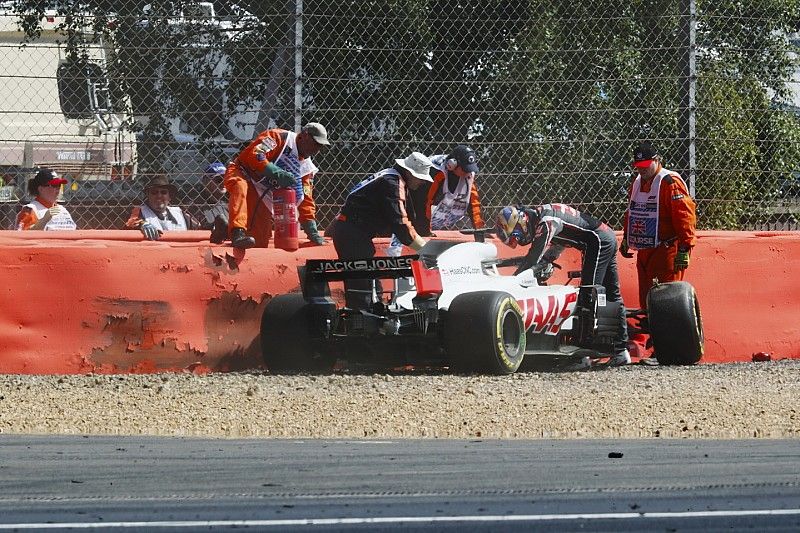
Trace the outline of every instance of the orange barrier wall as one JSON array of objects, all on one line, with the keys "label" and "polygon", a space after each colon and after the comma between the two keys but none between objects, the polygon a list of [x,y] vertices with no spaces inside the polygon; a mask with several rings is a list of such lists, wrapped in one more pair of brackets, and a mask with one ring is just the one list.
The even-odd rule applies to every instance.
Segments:
[{"label": "orange barrier wall", "polygon": [[[261,367],[258,333],[261,312],[271,296],[298,288],[295,267],[310,258],[335,257],[333,246],[304,247],[293,253],[271,249],[249,249],[243,259],[230,256],[231,248],[209,244],[206,232],[174,233],[158,242],[143,241],[137,231],[20,232],[0,231],[0,260],[3,282],[0,292],[0,373],[50,373],[194,371],[227,371]],[[791,270],[800,257],[800,233],[701,232],[687,277],[698,291],[707,336],[705,362],[746,361],[753,352],[766,351],[777,357],[800,358],[800,287]],[[633,260],[620,259],[623,294],[629,307],[636,307],[636,280]],[[578,256],[573,250],[563,258],[565,270],[577,267]],[[465,239],[457,233],[442,232],[439,237]],[[501,255],[510,257],[512,251],[500,244]],[[559,272],[552,281],[564,281],[566,272]]]}]

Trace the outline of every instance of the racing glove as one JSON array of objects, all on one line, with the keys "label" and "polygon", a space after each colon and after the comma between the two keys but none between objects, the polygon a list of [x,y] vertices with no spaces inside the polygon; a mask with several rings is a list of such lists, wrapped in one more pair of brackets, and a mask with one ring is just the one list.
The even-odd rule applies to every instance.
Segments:
[{"label": "racing glove", "polygon": [[310,220],[301,223],[301,226],[310,241],[316,245],[324,245],[326,242],[324,238],[319,234],[316,221],[314,220]]},{"label": "racing glove", "polygon": [[690,260],[689,252],[689,248],[679,248],[674,260],[674,271],[679,272],[684,270],[688,268]]},{"label": "racing glove", "polygon": [[549,261],[541,261],[534,269],[536,273],[536,277],[539,282],[542,283],[546,281],[553,275],[555,268],[554,264]]},{"label": "racing glove", "polygon": [[623,235],[623,238],[621,242],[619,250],[621,255],[626,258],[632,258],[635,256],[631,251],[630,253],[627,239],[627,235]]},{"label": "racing glove", "polygon": [[268,179],[272,180],[276,183],[278,187],[292,187],[295,183],[295,179],[294,175],[273,163],[267,163],[264,173]]},{"label": "racing glove", "polygon": [[154,225],[145,221],[139,228],[142,233],[147,240],[154,241],[159,239],[162,232]]}]

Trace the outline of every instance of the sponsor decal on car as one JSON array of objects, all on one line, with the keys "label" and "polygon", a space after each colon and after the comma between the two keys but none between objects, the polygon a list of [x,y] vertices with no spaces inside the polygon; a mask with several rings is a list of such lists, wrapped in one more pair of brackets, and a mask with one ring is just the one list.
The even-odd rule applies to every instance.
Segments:
[{"label": "sponsor decal on car", "polygon": [[577,302],[577,293],[572,292],[567,294],[555,295],[549,295],[545,298],[530,298],[517,301],[523,313],[525,328],[533,333],[543,333],[549,335],[556,335],[559,331],[562,323],[572,315]]},{"label": "sponsor decal on car", "polygon": [[410,268],[414,258],[410,257],[401,257],[397,258],[377,258],[362,260],[342,260],[320,261],[311,272],[316,273],[347,271],[365,271],[387,269],[391,269]]},{"label": "sponsor decal on car", "polygon": [[480,268],[472,266],[465,265],[457,267],[446,269],[440,269],[441,274],[444,276],[463,276],[478,275],[482,274],[482,270]]}]

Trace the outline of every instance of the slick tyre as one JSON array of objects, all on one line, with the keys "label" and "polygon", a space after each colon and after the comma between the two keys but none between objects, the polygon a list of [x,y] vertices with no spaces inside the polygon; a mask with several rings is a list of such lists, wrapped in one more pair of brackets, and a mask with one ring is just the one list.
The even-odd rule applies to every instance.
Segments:
[{"label": "slick tyre", "polygon": [[656,358],[661,365],[689,365],[697,363],[702,358],[704,347],[704,336],[698,299],[692,285],[684,281],[660,283],[649,290],[647,297],[647,310],[649,329]]},{"label": "slick tyre", "polygon": [[275,374],[305,372],[323,372],[332,370],[335,360],[334,356],[319,353],[313,340],[322,338],[322,323],[325,319],[317,313],[314,305],[308,304],[301,294],[287,294],[274,297],[266,306],[262,316],[260,331],[260,341],[263,360],[270,371]]},{"label": "slick tyre", "polygon": [[518,369],[523,359],[526,346],[526,333],[520,308],[514,298],[506,292],[481,291],[459,295],[450,304],[444,328],[444,337],[445,349],[452,369],[457,372],[472,373],[510,374]]}]

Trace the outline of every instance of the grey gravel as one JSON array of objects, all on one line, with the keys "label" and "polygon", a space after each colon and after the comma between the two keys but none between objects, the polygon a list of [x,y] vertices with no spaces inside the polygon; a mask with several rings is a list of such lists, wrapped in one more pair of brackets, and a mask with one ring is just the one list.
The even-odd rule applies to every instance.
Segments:
[{"label": "grey gravel", "polygon": [[348,374],[277,376],[265,373],[108,375],[29,376],[0,374],[0,433],[49,434],[110,434],[232,437],[319,438],[634,438],[646,437],[727,438],[800,438],[800,359],[758,363],[664,367],[631,366],[597,371],[565,373],[520,373],[503,377],[407,372],[368,375]]}]

